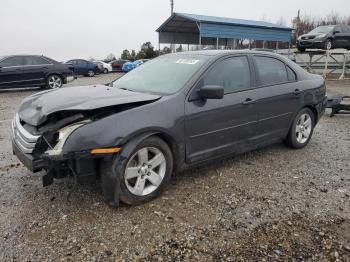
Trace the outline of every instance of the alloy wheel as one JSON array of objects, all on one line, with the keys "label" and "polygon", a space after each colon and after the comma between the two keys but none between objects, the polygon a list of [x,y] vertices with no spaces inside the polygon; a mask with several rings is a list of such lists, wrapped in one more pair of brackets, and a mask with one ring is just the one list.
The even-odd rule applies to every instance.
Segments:
[{"label": "alloy wheel", "polygon": [[149,194],[156,190],[161,184],[164,178],[166,171],[166,160],[164,154],[158,148],[152,147],[145,147],[140,149],[135,153],[132,156],[129,160],[126,166],[124,176],[124,181],[127,188],[131,193],[137,196],[144,196]]},{"label": "alloy wheel", "polygon": [[56,89],[61,87],[62,85],[62,80],[59,76],[54,75],[50,76],[50,77],[48,81],[48,84],[51,89]]},{"label": "alloy wheel", "polygon": [[296,133],[296,139],[298,143],[303,144],[308,140],[312,130],[312,120],[310,116],[310,115],[305,113],[300,116],[297,122],[295,135]]}]

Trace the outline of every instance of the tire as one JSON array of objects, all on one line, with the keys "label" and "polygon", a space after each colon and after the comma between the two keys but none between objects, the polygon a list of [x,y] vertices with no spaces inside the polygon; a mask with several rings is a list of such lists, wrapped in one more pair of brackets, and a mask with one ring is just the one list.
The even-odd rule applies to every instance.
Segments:
[{"label": "tire", "polygon": [[106,74],[109,72],[107,68],[104,68],[103,73]]},{"label": "tire", "polygon": [[287,137],[285,141],[288,146],[292,148],[299,149],[305,147],[309,142],[312,136],[315,124],[315,117],[313,112],[308,108],[302,108],[304,109],[300,110],[293,121],[292,125],[288,133]]},{"label": "tire", "polygon": [[50,89],[56,89],[61,88],[63,84],[63,80],[62,77],[56,74],[51,74],[53,75],[49,75],[46,80],[46,87]]},{"label": "tire", "polygon": [[325,43],[325,50],[329,50],[333,49],[333,43],[331,39],[327,39]]},{"label": "tire", "polygon": [[[168,145],[161,139],[155,136],[151,136],[139,143],[127,159],[120,160],[117,158],[113,161],[117,161],[106,166],[112,166],[116,170],[120,170],[117,175],[120,175],[120,188],[119,197],[120,201],[128,205],[138,205],[150,201],[159,195],[169,181],[173,171],[173,158],[172,153]],[[104,193],[108,191],[107,187],[117,188],[108,182],[104,182],[104,174],[101,173],[102,190]],[[110,202],[107,198],[107,203],[111,203]],[[147,155],[148,161],[145,161]],[[142,165],[143,163],[147,163],[147,165]],[[154,163],[152,167],[150,165]],[[104,189],[105,186],[107,190]]]},{"label": "tire", "polygon": [[87,75],[87,76],[92,77],[94,77],[95,73],[93,70],[88,70]]}]

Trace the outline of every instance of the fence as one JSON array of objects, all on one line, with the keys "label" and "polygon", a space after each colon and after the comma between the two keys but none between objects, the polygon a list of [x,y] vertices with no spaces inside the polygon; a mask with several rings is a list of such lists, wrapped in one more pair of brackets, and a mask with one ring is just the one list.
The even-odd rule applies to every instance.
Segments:
[{"label": "fence", "polygon": [[[337,79],[346,79],[349,74],[350,76],[350,51],[346,50],[338,49],[340,50],[311,50],[301,53],[296,50],[292,50],[290,54],[299,65],[304,68],[311,73],[315,73],[322,74],[325,79],[326,79],[331,75],[337,74],[340,77]],[[285,56],[288,56],[288,50],[278,50],[278,53]]]}]

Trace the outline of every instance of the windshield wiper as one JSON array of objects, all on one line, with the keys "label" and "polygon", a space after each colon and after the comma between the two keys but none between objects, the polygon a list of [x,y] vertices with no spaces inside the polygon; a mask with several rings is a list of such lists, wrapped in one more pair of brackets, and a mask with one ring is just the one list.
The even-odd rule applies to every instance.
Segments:
[{"label": "windshield wiper", "polygon": [[119,87],[119,89],[125,90],[129,91],[134,92],[133,90],[125,88],[126,87]]}]

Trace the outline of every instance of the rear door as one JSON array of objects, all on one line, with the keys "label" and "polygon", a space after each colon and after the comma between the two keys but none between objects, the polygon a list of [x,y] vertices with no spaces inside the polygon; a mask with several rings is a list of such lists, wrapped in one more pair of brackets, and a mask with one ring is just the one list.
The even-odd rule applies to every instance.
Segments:
[{"label": "rear door", "polygon": [[27,81],[28,85],[41,85],[45,83],[46,79],[46,75],[48,71],[52,68],[53,64],[45,59],[46,58],[35,56],[25,56],[24,59],[24,65],[22,75],[23,73],[23,78]]},{"label": "rear door", "polygon": [[24,61],[22,56],[12,56],[14,57],[10,57],[3,59],[0,63],[0,88],[21,87],[25,85],[26,83],[23,78],[22,75]]},{"label": "rear door", "polygon": [[205,73],[192,92],[190,97],[202,87],[208,85],[216,85],[223,86],[225,90],[225,94],[223,99],[210,99],[204,100],[200,98],[191,101],[191,99],[185,102],[185,126],[186,148],[186,158],[188,163],[200,161],[234,152],[241,152],[247,150],[250,145],[254,144],[254,139],[256,135],[258,116],[255,103],[257,98],[255,90],[251,89],[252,83],[250,62],[246,56],[234,56],[217,62]]},{"label": "rear door", "polygon": [[303,87],[299,85],[295,72],[282,61],[274,57],[258,55],[253,56],[258,85],[258,101],[257,105],[259,122],[258,129],[260,143],[268,142],[272,139],[275,139],[283,137],[287,134],[293,116],[298,109],[301,103],[300,100],[302,96]]},{"label": "rear door", "polygon": [[76,60],[76,65],[77,71],[79,75],[86,75],[88,70],[88,66],[87,61],[83,60]]}]

